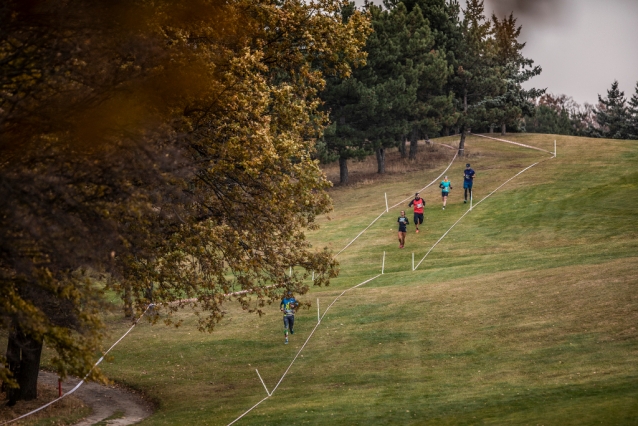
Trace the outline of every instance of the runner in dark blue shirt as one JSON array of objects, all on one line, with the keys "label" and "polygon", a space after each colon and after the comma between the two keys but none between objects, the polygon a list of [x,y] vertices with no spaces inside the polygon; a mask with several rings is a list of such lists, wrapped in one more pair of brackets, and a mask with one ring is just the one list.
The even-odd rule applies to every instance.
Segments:
[{"label": "runner in dark blue shirt", "polygon": [[295,298],[293,297],[292,292],[288,291],[282,300],[280,304],[280,309],[284,314],[283,320],[284,324],[285,344],[288,344],[288,331],[291,335],[295,333],[293,329],[294,325],[294,317],[295,311],[299,305]]},{"label": "runner in dark blue shirt", "polygon": [[473,180],[475,175],[475,171],[471,168],[469,163],[467,163],[466,168],[464,172],[464,203],[467,203],[468,199],[468,192],[471,199],[472,197],[472,192]]},{"label": "runner in dark blue shirt", "polygon": [[397,221],[399,225],[398,234],[399,243],[400,243],[399,247],[400,249],[404,248],[405,242],[405,238],[407,231],[407,225],[409,225],[409,221],[407,217],[405,217],[405,211],[401,211],[401,215],[398,219]]}]

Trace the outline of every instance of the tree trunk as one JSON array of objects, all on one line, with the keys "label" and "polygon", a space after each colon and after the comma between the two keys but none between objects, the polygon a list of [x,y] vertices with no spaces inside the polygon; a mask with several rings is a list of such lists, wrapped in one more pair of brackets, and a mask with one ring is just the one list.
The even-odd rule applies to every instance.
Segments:
[{"label": "tree trunk", "polygon": [[148,309],[148,314],[151,316],[155,314],[154,299],[154,283],[150,282],[146,290],[146,297],[149,302],[150,305]]},{"label": "tree trunk", "polygon": [[447,125],[444,129],[444,135],[446,136],[450,136],[450,129]]},{"label": "tree trunk", "polygon": [[37,385],[43,341],[27,335],[16,327],[9,335],[8,340],[6,357],[11,371],[19,387],[7,389],[7,397],[9,406],[15,405],[16,401],[21,400],[29,401],[37,398]]},{"label": "tree trunk", "polygon": [[401,143],[399,147],[399,150],[401,154],[401,158],[406,158],[407,156],[407,151],[406,147],[407,141],[407,137],[405,136],[403,137],[402,138]]},{"label": "tree trunk", "polygon": [[383,147],[378,147],[376,151],[376,155],[378,166],[378,173],[380,174],[384,174],[385,172],[385,148]]},{"label": "tree trunk", "polygon": [[459,157],[463,157],[464,155],[464,148],[466,133],[465,129],[463,128],[461,131],[461,136],[459,144],[458,155]]},{"label": "tree trunk", "polygon": [[454,130],[454,135],[456,135],[460,133],[460,128],[458,127],[457,126]]},{"label": "tree trunk", "polygon": [[467,89],[465,89],[464,92],[464,112],[467,116],[468,107],[467,96]]},{"label": "tree trunk", "polygon": [[344,185],[348,184],[349,180],[347,158],[340,157],[339,159],[340,177],[340,183]]},{"label": "tree trunk", "polygon": [[130,283],[126,282],[124,284],[124,294],[123,298],[124,306],[124,314],[125,318],[132,318],[133,316],[133,308]]},{"label": "tree trunk", "polygon": [[506,124],[504,123],[502,123],[501,128],[501,135],[506,135]]},{"label": "tree trunk", "polygon": [[489,128],[489,132],[490,134],[494,133],[494,124],[491,124]]},{"label": "tree trunk", "polygon": [[432,144],[432,143],[429,139],[429,137],[427,133],[423,136],[425,136],[425,141],[427,146],[431,146]]},{"label": "tree trunk", "polygon": [[415,128],[412,129],[410,140],[410,146],[409,159],[414,160],[416,159],[418,150],[418,130]]}]

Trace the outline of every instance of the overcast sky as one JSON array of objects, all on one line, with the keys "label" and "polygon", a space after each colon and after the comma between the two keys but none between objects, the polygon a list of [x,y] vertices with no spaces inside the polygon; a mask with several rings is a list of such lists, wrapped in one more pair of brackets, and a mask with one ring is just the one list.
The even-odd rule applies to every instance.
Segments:
[{"label": "overcast sky", "polygon": [[496,11],[500,17],[513,11],[522,26],[521,38],[528,43],[523,53],[543,68],[542,74],[529,82],[526,86],[547,88],[548,92],[571,95],[578,103],[597,101],[597,94],[605,95],[614,79],[618,80],[627,97],[634,93],[638,77],[638,0],[485,0],[486,14]]},{"label": "overcast sky", "polygon": [[[490,16],[494,10],[500,18],[513,11],[522,27],[521,39],[528,43],[522,53],[544,69],[541,75],[531,80],[524,86],[529,87],[547,88],[548,92],[572,96],[579,103],[597,103],[597,94],[605,95],[613,80],[617,78],[628,99],[634,93],[638,77],[638,0],[484,0],[486,15]],[[465,0],[460,0],[461,5],[465,7]],[[364,2],[357,0],[357,5]]]}]

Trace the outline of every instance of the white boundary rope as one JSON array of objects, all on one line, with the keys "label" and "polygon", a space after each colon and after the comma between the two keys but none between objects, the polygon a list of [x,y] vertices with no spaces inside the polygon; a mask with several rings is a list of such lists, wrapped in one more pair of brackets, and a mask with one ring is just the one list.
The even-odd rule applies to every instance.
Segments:
[{"label": "white boundary rope", "polygon": [[524,144],[520,143],[492,137],[479,134],[477,134],[469,133],[474,136],[481,137],[498,141],[516,145],[528,148],[545,152],[554,155],[554,152],[548,151],[544,149]]},{"label": "white boundary rope", "polygon": [[[385,214],[390,210],[398,206],[411,198],[411,195],[403,200],[388,208],[387,208],[364,229],[342,249],[334,256],[337,257],[351,245],[364,233]],[[457,157],[458,153],[457,151],[452,159],[444,171],[431,182],[427,185],[417,192],[422,192],[433,184],[442,176],[446,173],[454,162]],[[387,200],[386,205],[387,207]]]},{"label": "white boundary rope", "polygon": [[[456,159],[458,155],[458,151],[457,151],[449,164],[444,171],[431,182],[424,187],[417,191],[415,192],[422,192],[429,187],[438,181],[449,169],[452,165]],[[413,197],[409,196],[396,204],[390,207],[390,209],[394,208],[398,206]]]},{"label": "white boundary rope", "polygon": [[273,395],[299,356],[310,340],[317,329],[321,324],[323,318],[330,309],[337,301],[342,296],[347,292],[364,285],[381,276],[381,274],[379,274],[371,278],[345,290],[334,299],[326,309],[300,349],[299,350],[271,392],[268,392],[265,384],[262,379],[262,383],[268,395],[227,425],[231,426]]},{"label": "white boundary rope", "polygon": [[59,397],[40,407],[18,417],[3,423],[0,426],[9,424],[24,418],[44,409],[49,406],[64,398],[73,393],[84,383],[92,371],[103,361],[105,356],[121,341],[129,334],[138,323],[148,310],[154,304],[149,304],[145,310],[137,319],[129,329],[114,343],[111,346],[99,359],[91,368],[80,382],[73,388]]}]

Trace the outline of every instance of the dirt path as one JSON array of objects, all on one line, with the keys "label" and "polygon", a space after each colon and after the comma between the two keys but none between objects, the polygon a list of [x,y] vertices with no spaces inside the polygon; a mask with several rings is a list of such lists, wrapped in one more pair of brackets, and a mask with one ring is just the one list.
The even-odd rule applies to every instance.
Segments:
[{"label": "dirt path", "polygon": [[[138,395],[127,390],[112,386],[105,386],[90,382],[84,384],[73,394],[91,408],[92,412],[88,417],[79,422],[76,426],[88,426],[100,422],[104,422],[101,424],[122,426],[134,424],[151,415],[152,411],[150,404]],[[40,371],[39,380],[47,384],[57,387],[57,374]],[[70,391],[80,380],[76,378],[67,378],[62,385],[63,392]]]}]

